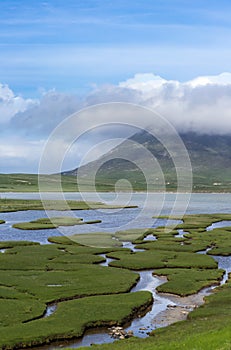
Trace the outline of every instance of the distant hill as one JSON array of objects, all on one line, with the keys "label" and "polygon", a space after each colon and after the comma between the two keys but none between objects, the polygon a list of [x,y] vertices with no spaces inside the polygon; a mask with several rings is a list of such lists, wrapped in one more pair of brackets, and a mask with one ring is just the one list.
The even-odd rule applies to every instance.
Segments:
[{"label": "distant hill", "polygon": [[[145,190],[146,188],[144,175],[132,161],[138,160],[144,169],[148,172],[150,167],[150,158],[145,156],[141,148],[145,147],[153,154],[158,161],[165,176],[166,186],[168,190],[176,190],[176,174],[175,167],[168,152],[158,140],[146,132],[139,132],[110,151],[95,161],[89,163],[78,169],[78,168],[68,171],[63,172],[62,175],[73,176],[81,173],[81,178],[86,182],[86,188],[89,181],[89,176],[96,167],[98,170],[96,180],[96,186],[98,190],[113,190],[115,182],[122,178],[127,179],[132,185],[134,190]],[[191,160],[193,172],[193,191],[220,191],[231,192],[231,135],[201,135],[194,133],[185,133],[180,135],[188,151]],[[121,154],[131,160],[129,161],[122,159]],[[157,177],[155,187],[158,191],[158,179]],[[136,145],[132,145],[130,141],[135,141]],[[104,165],[100,166],[101,162]]]}]

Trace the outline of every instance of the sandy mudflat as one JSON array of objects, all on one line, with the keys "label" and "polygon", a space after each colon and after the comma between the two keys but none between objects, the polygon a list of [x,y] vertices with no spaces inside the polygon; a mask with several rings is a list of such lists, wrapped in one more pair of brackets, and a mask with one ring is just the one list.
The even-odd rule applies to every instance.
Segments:
[{"label": "sandy mudflat", "polygon": [[156,327],[164,327],[176,322],[181,321],[186,319],[188,314],[195,308],[203,304],[205,295],[200,294],[196,294],[185,297],[181,297],[169,294],[162,294],[163,296],[167,295],[170,300],[176,304],[174,307],[170,306],[164,311],[156,315],[152,322],[155,326]]}]

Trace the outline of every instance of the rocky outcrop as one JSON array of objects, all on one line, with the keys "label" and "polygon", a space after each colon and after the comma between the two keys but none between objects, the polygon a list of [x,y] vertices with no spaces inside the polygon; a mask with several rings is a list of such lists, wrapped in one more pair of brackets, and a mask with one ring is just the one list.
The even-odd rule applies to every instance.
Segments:
[{"label": "rocky outcrop", "polygon": [[122,328],[124,327],[114,326],[110,328],[109,329],[109,333],[111,336],[112,337],[116,339],[124,339],[129,338],[134,336],[133,331],[131,330],[126,331]]}]

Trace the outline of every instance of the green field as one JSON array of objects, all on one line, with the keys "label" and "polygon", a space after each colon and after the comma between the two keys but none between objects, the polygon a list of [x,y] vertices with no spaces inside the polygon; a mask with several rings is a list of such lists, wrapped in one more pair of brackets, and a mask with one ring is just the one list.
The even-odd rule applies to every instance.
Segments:
[{"label": "green field", "polygon": [[[38,174],[0,174],[0,192],[39,192],[38,179]],[[41,183],[47,193],[48,192],[57,191],[57,187],[60,181],[60,176],[56,175],[44,175],[40,177]],[[76,183],[76,177],[72,176],[62,176],[61,181],[63,188],[63,190],[69,192],[78,191]]]},{"label": "green field", "polygon": [[[38,175],[34,174],[0,174],[0,192],[38,192],[40,189],[44,192],[55,192],[60,191],[59,185],[61,182],[61,188],[63,192],[78,192],[78,185],[76,181],[76,176],[66,175],[58,176],[60,175],[44,175],[40,176],[40,181],[41,187],[39,190],[38,179]],[[127,178],[131,184],[134,191],[147,191],[147,186],[143,174],[136,173],[131,171],[129,172],[120,170],[113,169],[113,171],[106,176],[101,172],[93,185],[87,178],[81,181],[81,191],[85,191],[89,192],[97,190],[99,192],[111,192],[115,191],[115,185],[118,180],[122,178]],[[223,170],[225,175],[221,185],[217,186],[212,183],[216,183],[216,174],[211,179],[209,172],[201,176],[194,174],[193,186],[192,191],[195,192],[231,192],[230,177],[230,170],[227,171]],[[166,191],[177,191],[177,181],[173,179],[172,172],[166,174]],[[162,187],[157,184],[153,184],[152,187],[154,192],[163,191]],[[130,188],[125,186],[120,187],[120,191],[130,191]]]}]

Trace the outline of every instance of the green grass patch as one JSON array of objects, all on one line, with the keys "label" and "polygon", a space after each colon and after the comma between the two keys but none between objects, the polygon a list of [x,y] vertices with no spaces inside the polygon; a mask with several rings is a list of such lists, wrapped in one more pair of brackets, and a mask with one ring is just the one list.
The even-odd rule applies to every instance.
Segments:
[{"label": "green grass patch", "polygon": [[115,294],[128,292],[137,281],[139,277],[138,275],[125,270],[121,271],[119,269],[105,268],[99,266],[84,264],[80,264],[75,269],[70,271],[60,270],[47,271],[35,270],[22,271],[15,270],[9,271],[1,271],[1,283],[6,286],[14,286],[17,290],[34,296],[43,302],[48,303],[58,300],[62,300],[74,298],[84,297],[92,295]]},{"label": "green grass patch", "polygon": [[223,274],[223,270],[209,269],[211,270],[193,269],[171,269],[163,269],[155,270],[154,274],[161,276],[167,276],[168,280],[169,281],[157,287],[158,292],[169,293],[176,294],[181,296],[185,296],[197,293],[199,291],[203,288],[213,285],[219,284],[219,282],[222,278]]},{"label": "green grass patch", "polygon": [[4,242],[0,245],[1,249],[12,248],[6,250],[4,254],[0,254],[0,270],[35,270],[52,271],[56,269],[65,270],[77,270],[80,264],[98,263],[104,261],[104,259],[96,254],[106,253],[112,249],[108,249],[89,247],[84,247],[76,245],[74,246],[46,245],[33,245],[29,246],[19,245],[13,245],[9,242]]},{"label": "green grass patch", "polygon": [[31,230],[48,229],[52,229],[56,228],[60,226],[70,226],[88,224],[94,224],[99,223],[102,221],[100,220],[93,220],[84,222],[83,219],[79,218],[68,217],[62,216],[64,217],[43,218],[35,220],[28,222],[15,223],[13,226],[15,228],[25,230]]},{"label": "green grass patch", "polygon": [[21,223],[16,223],[12,225],[12,227],[17,229],[24,230],[39,230],[50,229],[54,229],[58,227],[57,225],[50,223],[46,224],[46,223],[26,222],[19,222]]},{"label": "green grass patch", "polygon": [[178,232],[176,228],[174,227],[172,230],[171,226],[165,227],[160,227],[162,226],[155,228],[149,228],[147,232],[146,231],[146,235],[152,234],[157,237],[155,238],[162,239],[166,239],[173,238],[176,234],[177,236]]},{"label": "green grass patch", "polygon": [[10,348],[16,345],[22,347],[47,343],[53,340],[64,339],[69,339],[81,336],[86,328],[92,327],[107,326],[122,324],[131,319],[139,310],[147,308],[152,302],[152,295],[148,292],[137,292],[137,293],[103,296],[97,296],[64,302],[59,304],[57,311],[50,317],[43,319],[36,320],[30,323],[14,325],[0,329],[0,345],[2,349],[6,348]]},{"label": "green grass patch", "polygon": [[102,267],[94,264],[105,260],[101,257],[96,255],[97,249],[79,246],[63,246],[52,244],[54,245],[47,245],[15,246],[0,255],[1,284],[10,287],[14,287],[19,291],[30,295],[34,295],[37,299],[47,303],[59,299],[102,294],[111,294],[128,292],[137,281],[139,275],[129,271],[111,268]]},{"label": "green grass patch", "polygon": [[206,254],[213,255],[231,255],[231,233],[230,228],[218,228],[210,231],[198,232],[194,230],[189,232],[191,233],[186,235],[187,239],[184,243],[186,245],[185,246],[189,245],[196,248],[197,246],[199,251],[204,249],[199,249],[199,246],[209,247],[213,248]]},{"label": "green grass patch", "polygon": [[27,241],[1,241],[0,244],[0,249],[5,249],[12,248],[20,246],[26,246],[41,245],[37,242]]},{"label": "green grass patch", "polygon": [[111,233],[99,232],[95,232],[97,233],[78,234],[70,236],[69,237],[76,242],[81,245],[85,245],[86,246],[103,248],[112,247],[122,247],[122,243],[114,239],[114,235]]},{"label": "green grass patch", "polygon": [[140,229],[130,229],[122,231],[118,231],[113,235],[120,241],[125,241],[134,242],[134,243],[142,241],[145,237],[146,236],[149,234],[150,230],[149,228],[142,228]]},{"label": "green grass patch", "polygon": [[226,221],[231,220],[231,214],[201,214],[199,215],[187,215],[183,217],[184,223],[177,225],[177,229],[184,229],[185,233],[183,238],[171,237],[165,234],[154,234],[158,237],[158,241],[152,242],[144,242],[136,247],[152,250],[167,250],[183,252],[197,252],[201,250],[205,250],[207,248],[213,248],[206,254],[213,255],[222,255],[226,256],[231,255],[231,227],[227,227],[217,228],[206,232],[206,228],[214,223],[226,220]]},{"label": "green grass patch", "polygon": [[[66,201],[60,200],[46,200],[42,201],[38,200],[34,200],[12,199],[8,199],[0,199],[0,212],[10,212],[30,210],[44,210],[44,208],[47,210],[56,210],[60,211],[71,210],[77,210],[100,209],[113,209],[124,208],[123,206],[119,206],[107,205],[103,203],[99,202],[92,202],[74,201],[70,200]],[[131,208],[137,206],[125,206],[125,208]]]},{"label": "green grass patch", "polygon": [[107,255],[118,260],[110,262],[110,266],[125,268],[135,270],[151,269],[166,268],[199,268],[212,269],[217,267],[217,263],[209,256],[190,253],[183,252],[161,251],[150,251],[131,253],[123,251],[113,252]]},{"label": "green grass patch", "polygon": [[[39,301],[34,298],[18,298],[18,299],[10,297],[10,299],[8,296],[4,298],[0,298],[0,309],[1,307],[0,322],[1,326],[0,331],[9,326],[20,324],[23,322],[26,322],[34,318],[40,317],[46,310],[46,304]],[[11,297],[12,295],[10,292],[9,294]]]},{"label": "green grass patch", "polygon": [[203,238],[201,241],[197,240],[198,241],[184,239],[180,238],[173,239],[169,238],[171,239],[160,240],[148,242],[136,245],[136,248],[159,251],[160,250],[168,251],[183,252],[196,252],[201,250],[205,250],[208,246],[209,243],[206,239],[204,242]]},{"label": "green grass patch", "polygon": [[207,227],[214,223],[224,220],[231,220],[231,214],[199,214],[195,215],[185,215],[182,220],[183,220],[183,224],[181,224],[177,225],[177,228],[188,229],[198,228],[202,229]]},{"label": "green grass patch", "polygon": [[[116,244],[119,244],[119,248],[117,245],[113,247],[98,247],[92,246],[82,245],[75,240],[75,239],[77,235],[73,235],[71,236],[57,236],[49,237],[48,240],[51,244],[52,243],[60,245],[59,249],[65,248],[65,250],[70,252],[74,252],[74,254],[80,254],[84,253],[91,254],[101,254],[119,250],[127,250],[123,248],[120,242]],[[111,238],[112,240],[113,236],[114,235],[110,236],[110,244],[111,242]],[[102,233],[96,233],[96,237],[97,236]],[[114,244],[114,239],[113,242]]]}]

